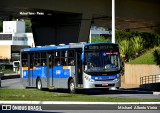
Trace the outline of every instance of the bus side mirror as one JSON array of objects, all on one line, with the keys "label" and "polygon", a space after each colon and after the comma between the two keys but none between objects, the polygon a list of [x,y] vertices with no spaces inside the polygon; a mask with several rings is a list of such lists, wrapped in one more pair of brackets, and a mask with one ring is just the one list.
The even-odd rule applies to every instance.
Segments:
[{"label": "bus side mirror", "polygon": [[82,62],[84,62],[84,52],[83,54],[82,52],[81,57]]}]

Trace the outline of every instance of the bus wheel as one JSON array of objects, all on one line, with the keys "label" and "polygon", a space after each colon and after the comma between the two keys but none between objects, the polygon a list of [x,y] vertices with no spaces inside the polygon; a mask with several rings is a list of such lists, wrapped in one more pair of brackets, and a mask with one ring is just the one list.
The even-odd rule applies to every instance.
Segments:
[{"label": "bus wheel", "polygon": [[39,77],[37,80],[37,85],[36,85],[38,90],[41,90],[42,88],[42,83]]},{"label": "bus wheel", "polygon": [[75,85],[73,80],[72,78],[69,82],[68,89],[69,87],[69,92],[71,93],[75,93],[76,92],[75,87]]}]

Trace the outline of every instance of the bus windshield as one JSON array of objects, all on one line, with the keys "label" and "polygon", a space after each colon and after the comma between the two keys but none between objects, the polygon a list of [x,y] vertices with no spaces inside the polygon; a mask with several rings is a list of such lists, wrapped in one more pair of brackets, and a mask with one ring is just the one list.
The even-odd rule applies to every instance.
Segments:
[{"label": "bus windshield", "polygon": [[85,52],[85,65],[86,63],[85,70],[87,72],[107,72],[116,71],[120,70],[120,59],[119,52],[105,52],[99,51],[95,52],[91,52],[87,51],[89,52]]}]

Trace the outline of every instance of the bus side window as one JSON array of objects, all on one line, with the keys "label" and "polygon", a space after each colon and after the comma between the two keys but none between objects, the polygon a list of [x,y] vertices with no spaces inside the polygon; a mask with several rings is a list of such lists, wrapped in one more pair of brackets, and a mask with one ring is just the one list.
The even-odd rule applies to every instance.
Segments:
[{"label": "bus side window", "polygon": [[56,66],[60,66],[61,64],[59,60],[56,60],[58,61],[54,61],[56,62]]},{"label": "bus side window", "polygon": [[41,66],[46,66],[47,64],[47,59],[46,61],[47,57],[47,53],[45,52],[41,52]]},{"label": "bus side window", "polygon": [[22,60],[22,67],[27,67],[28,65],[28,64],[27,60]]},{"label": "bus side window", "polygon": [[75,65],[74,60],[73,58],[69,60],[69,64],[70,66],[74,66]]},{"label": "bus side window", "polygon": [[41,62],[41,66],[46,66],[46,59],[42,59]]},{"label": "bus side window", "polygon": [[68,65],[70,66],[74,66],[75,64],[74,57],[75,51],[73,50],[69,50],[68,53]]}]

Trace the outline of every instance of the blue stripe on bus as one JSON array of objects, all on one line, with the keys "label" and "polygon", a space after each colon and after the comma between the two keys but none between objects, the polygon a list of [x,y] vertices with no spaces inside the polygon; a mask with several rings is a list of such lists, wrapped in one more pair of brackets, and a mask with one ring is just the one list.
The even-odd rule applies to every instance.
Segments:
[{"label": "blue stripe on bus", "polygon": [[108,76],[109,75],[105,76],[103,75],[97,76],[92,75],[91,78],[91,79],[96,80],[103,80],[110,79],[114,79],[118,78],[117,75],[114,75]]},{"label": "blue stripe on bus", "polygon": [[[53,73],[53,77],[56,78],[69,78],[70,76],[70,69],[63,69],[63,66],[54,66],[52,70],[50,67],[49,72],[49,77],[52,77],[52,73]],[[38,76],[42,78],[47,78],[47,67],[46,66],[44,67],[39,66],[37,67],[33,70],[30,70],[30,76],[34,78],[38,77]],[[28,70],[23,70],[23,78],[28,78]]]},{"label": "blue stripe on bus", "polygon": [[63,69],[63,66],[54,66],[54,71],[53,69],[54,73],[54,78],[69,78],[70,76],[70,69]]}]

